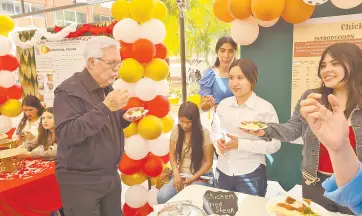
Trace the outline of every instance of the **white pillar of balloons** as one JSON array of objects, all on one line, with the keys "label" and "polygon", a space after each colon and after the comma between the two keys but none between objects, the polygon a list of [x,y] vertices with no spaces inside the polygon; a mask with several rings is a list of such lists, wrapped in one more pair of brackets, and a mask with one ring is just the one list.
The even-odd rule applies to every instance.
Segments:
[{"label": "white pillar of balloons", "polygon": [[150,112],[139,121],[131,123],[124,131],[126,139],[124,150],[125,152],[120,162],[121,179],[124,184],[130,186],[125,194],[125,204],[123,207],[123,214],[126,216],[141,215],[139,216],[147,215],[153,211],[152,206],[158,203],[156,199],[158,191],[156,187],[147,188],[142,185],[147,179],[150,185],[155,186],[158,178],[161,174],[165,166],[169,161],[169,133],[172,129],[174,125],[174,120],[170,113],[170,104],[167,98],[169,87],[167,79],[169,72],[169,66],[166,61],[167,55],[167,47],[162,43],[166,35],[166,28],[162,21],[167,15],[167,8],[163,2],[158,0],[117,0],[112,7],[112,16],[119,22],[114,26],[113,33],[113,37],[120,42],[121,46],[120,52],[122,59],[122,66],[119,71],[118,80],[113,84],[114,89],[127,89],[130,95],[130,99],[125,109],[133,107],[143,107]]},{"label": "white pillar of balloons", "polygon": [[8,134],[9,138],[13,132],[13,126],[11,118],[16,117],[21,114],[22,110],[22,105],[19,100],[22,96],[22,91],[20,86],[16,85],[16,80],[15,71],[18,69],[19,65],[17,58],[11,54],[12,47],[12,43],[8,37],[8,33],[9,33],[15,28],[15,23],[11,17],[4,15],[0,15],[0,133],[4,133]]}]

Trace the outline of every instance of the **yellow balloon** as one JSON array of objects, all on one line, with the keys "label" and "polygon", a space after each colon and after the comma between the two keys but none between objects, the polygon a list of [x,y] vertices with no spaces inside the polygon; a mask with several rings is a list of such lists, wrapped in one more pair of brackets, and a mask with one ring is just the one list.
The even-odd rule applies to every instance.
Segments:
[{"label": "yellow balloon", "polygon": [[147,115],[141,119],[138,125],[138,131],[141,137],[147,140],[153,140],[157,138],[162,134],[163,130],[163,125],[161,119],[153,115]]},{"label": "yellow balloon", "polygon": [[155,81],[160,81],[166,79],[169,73],[169,66],[165,60],[158,58],[156,58],[151,61],[152,62],[147,63],[145,67],[145,71],[144,76],[152,79]]},{"label": "yellow balloon", "polygon": [[171,96],[173,97],[168,97],[168,101],[169,100],[171,105],[178,105],[180,100],[180,98],[176,96]]},{"label": "yellow balloon", "polygon": [[161,1],[156,1],[154,13],[153,18],[160,19],[158,20],[163,20],[167,17],[168,11],[167,6]]},{"label": "yellow balloon", "polygon": [[123,129],[124,135],[127,139],[128,138],[132,136],[137,134],[138,132],[138,126],[136,122],[132,122],[127,128]]},{"label": "yellow balloon", "polygon": [[129,18],[130,16],[129,10],[130,4],[130,2],[126,0],[118,0],[114,2],[111,9],[112,16],[115,20],[119,21],[125,18]]},{"label": "yellow balloon", "polygon": [[129,186],[138,185],[136,184],[141,184],[148,179],[147,178],[142,172],[140,172],[132,175],[129,175],[121,174],[121,179],[123,183]]},{"label": "yellow balloon", "polygon": [[195,103],[200,109],[201,100],[201,96],[197,94],[192,95],[188,96],[187,101],[189,101]]},{"label": "yellow balloon", "polygon": [[3,32],[8,33],[12,31],[15,27],[15,23],[13,19],[9,16],[5,15],[0,15],[0,32]]},{"label": "yellow balloon", "polygon": [[155,1],[153,0],[132,0],[130,4],[130,14],[133,19],[137,21],[142,23],[147,21],[152,18],[153,13],[154,15],[155,5]]},{"label": "yellow balloon", "polygon": [[158,177],[151,177],[151,186],[152,186],[156,185],[159,180],[160,176],[156,176]]},{"label": "yellow balloon", "polygon": [[0,35],[7,37],[8,37],[8,33],[6,32],[0,32]]},{"label": "yellow balloon", "polygon": [[123,59],[123,64],[121,68],[119,69],[118,78],[120,78],[129,83],[134,83],[140,80],[144,75],[144,69],[143,65],[136,60],[131,58],[129,58],[124,60]]},{"label": "yellow balloon", "polygon": [[0,111],[2,115],[9,117],[15,117],[21,114],[22,110],[22,105],[20,101],[13,99],[9,99],[1,106],[1,110]]},{"label": "yellow balloon", "polygon": [[168,114],[168,115],[162,118],[161,119],[161,120],[163,124],[163,133],[167,133],[171,131],[173,129],[175,121],[174,120],[173,116],[170,114]]}]

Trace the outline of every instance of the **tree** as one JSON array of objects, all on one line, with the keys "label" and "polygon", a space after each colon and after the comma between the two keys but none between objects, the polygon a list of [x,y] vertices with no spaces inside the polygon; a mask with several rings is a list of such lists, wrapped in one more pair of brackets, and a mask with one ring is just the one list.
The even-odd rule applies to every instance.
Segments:
[{"label": "tree", "polygon": [[[208,64],[208,56],[214,53],[215,44],[218,38],[230,34],[230,25],[217,20],[213,13],[213,5],[215,0],[185,0],[186,3],[185,18],[186,56],[187,60],[190,64],[200,61],[204,61]],[[168,48],[169,56],[177,56],[180,52],[179,12],[176,0],[164,0],[169,12],[168,16],[164,22],[167,30],[167,34],[165,39],[165,43]]]}]

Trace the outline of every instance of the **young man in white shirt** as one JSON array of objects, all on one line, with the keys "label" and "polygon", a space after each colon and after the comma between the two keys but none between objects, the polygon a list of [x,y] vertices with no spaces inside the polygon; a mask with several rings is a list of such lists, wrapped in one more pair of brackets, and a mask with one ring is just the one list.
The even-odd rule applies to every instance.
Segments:
[{"label": "young man in white shirt", "polygon": [[240,130],[241,122],[245,121],[268,122],[279,123],[278,117],[272,104],[257,96],[253,91],[257,81],[258,75],[258,71],[254,61],[243,59],[237,61],[231,65],[229,75],[229,86],[232,91],[234,96],[225,99],[218,105],[212,127],[212,140],[219,155],[217,163],[216,176],[215,174],[217,188],[259,196],[265,196],[267,187],[265,154],[272,154],[279,150],[281,145],[280,141],[274,140],[268,142],[245,133]]}]

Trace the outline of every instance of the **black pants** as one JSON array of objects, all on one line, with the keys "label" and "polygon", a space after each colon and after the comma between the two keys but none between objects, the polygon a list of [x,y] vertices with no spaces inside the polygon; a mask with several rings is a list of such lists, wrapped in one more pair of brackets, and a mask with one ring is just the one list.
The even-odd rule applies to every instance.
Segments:
[{"label": "black pants", "polygon": [[229,176],[225,174],[218,169],[216,169],[215,179],[217,188],[247,194],[258,196],[265,197],[267,186],[266,168],[265,165],[260,165],[256,170],[251,173],[243,175],[233,176]]},{"label": "black pants", "polygon": [[327,198],[323,195],[325,190],[322,186],[322,183],[330,176],[319,173],[318,172],[318,177],[321,180],[314,185],[308,185],[306,184],[304,179],[302,179],[302,189],[303,197],[307,199],[311,199],[314,202],[320,205],[329,211],[334,212],[339,212],[345,214],[354,215],[351,210],[347,208],[342,206]]},{"label": "black pants", "polygon": [[120,178],[118,174],[112,181],[104,183],[91,185],[68,185],[60,184],[60,188],[61,196],[63,204],[63,208],[65,216],[109,216],[122,215],[121,210],[121,197]]}]

